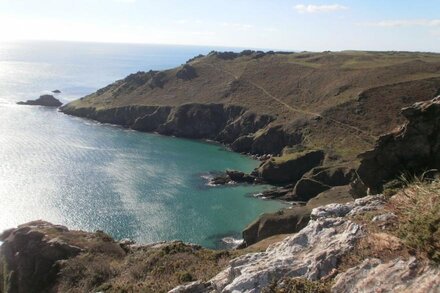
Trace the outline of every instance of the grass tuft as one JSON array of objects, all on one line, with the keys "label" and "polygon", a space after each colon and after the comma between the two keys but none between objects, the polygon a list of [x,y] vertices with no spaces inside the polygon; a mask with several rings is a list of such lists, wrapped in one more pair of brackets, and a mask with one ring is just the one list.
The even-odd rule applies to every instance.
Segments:
[{"label": "grass tuft", "polygon": [[395,214],[399,217],[399,224],[397,228],[396,235],[404,241],[406,245],[413,249],[418,253],[426,256],[435,262],[440,263],[440,180],[435,180],[428,182],[421,180],[424,178],[413,178],[412,182],[407,180],[407,188],[403,189],[402,192],[392,199]]}]

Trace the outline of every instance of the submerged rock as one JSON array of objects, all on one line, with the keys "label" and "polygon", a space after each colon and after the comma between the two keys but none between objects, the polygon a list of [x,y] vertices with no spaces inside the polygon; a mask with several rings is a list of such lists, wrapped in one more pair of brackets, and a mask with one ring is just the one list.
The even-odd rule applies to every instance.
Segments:
[{"label": "submerged rock", "polygon": [[61,102],[52,95],[41,95],[38,99],[34,100],[29,100],[25,101],[17,102],[17,104],[22,105],[37,105],[51,107],[59,107],[63,104]]}]

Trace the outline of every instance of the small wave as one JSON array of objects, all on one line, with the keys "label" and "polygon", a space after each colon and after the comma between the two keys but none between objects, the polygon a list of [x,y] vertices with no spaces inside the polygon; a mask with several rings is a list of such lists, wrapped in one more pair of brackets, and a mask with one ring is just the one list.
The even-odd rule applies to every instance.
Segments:
[{"label": "small wave", "polygon": [[261,192],[260,193],[256,193],[252,194],[253,197],[265,200],[270,198],[267,197],[262,195],[264,194]]},{"label": "small wave", "polygon": [[239,239],[229,236],[221,239],[224,244],[229,247],[234,248],[242,244],[243,240],[244,239]]}]

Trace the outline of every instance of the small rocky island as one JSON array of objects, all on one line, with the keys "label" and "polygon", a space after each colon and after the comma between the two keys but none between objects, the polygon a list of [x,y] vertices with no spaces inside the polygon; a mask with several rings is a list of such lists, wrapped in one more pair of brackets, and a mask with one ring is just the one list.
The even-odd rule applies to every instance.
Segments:
[{"label": "small rocky island", "polygon": [[52,95],[51,95],[45,94],[47,95],[41,95],[38,99],[34,100],[30,100],[17,102],[18,105],[36,105],[50,107],[59,107],[63,104],[61,102]]}]

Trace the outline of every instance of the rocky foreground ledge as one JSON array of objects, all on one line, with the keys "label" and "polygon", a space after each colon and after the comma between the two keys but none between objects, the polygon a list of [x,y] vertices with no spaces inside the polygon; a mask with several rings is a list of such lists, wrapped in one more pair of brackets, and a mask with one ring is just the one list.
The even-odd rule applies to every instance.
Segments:
[{"label": "rocky foreground ledge", "polygon": [[129,241],[115,241],[103,232],[92,233],[69,230],[65,227],[41,221],[32,222],[4,232],[0,239],[4,242],[0,249],[0,292],[164,292],[168,290],[173,293],[182,292],[305,292],[300,289],[308,288],[309,292],[397,292],[440,292],[440,248],[439,225],[440,181],[412,183],[391,197],[383,195],[370,196],[344,204],[332,204],[313,209],[310,222],[299,232],[271,245],[267,249],[256,246],[240,251],[214,251],[181,242],[168,242],[146,245],[137,245]]}]

